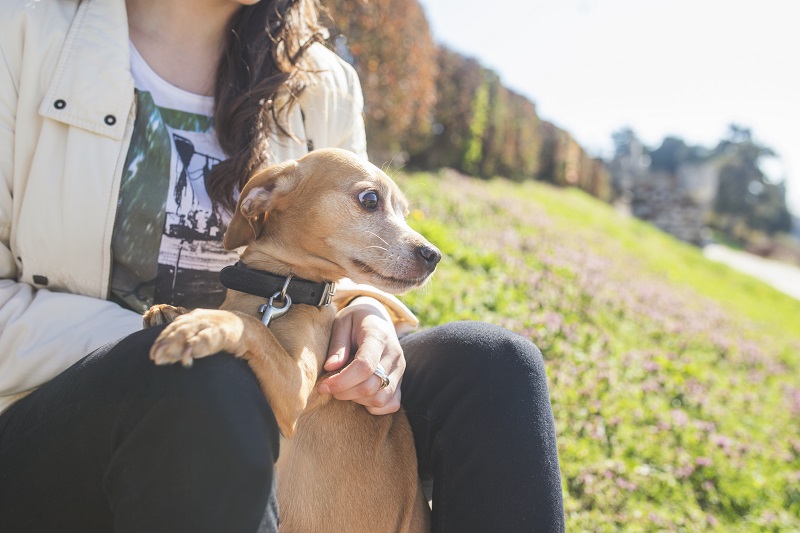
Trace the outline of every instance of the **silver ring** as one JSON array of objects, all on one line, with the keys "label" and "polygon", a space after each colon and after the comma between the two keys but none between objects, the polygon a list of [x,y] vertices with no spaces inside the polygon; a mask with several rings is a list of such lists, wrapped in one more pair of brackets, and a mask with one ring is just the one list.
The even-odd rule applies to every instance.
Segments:
[{"label": "silver ring", "polygon": [[390,380],[383,367],[379,363],[373,373],[380,378],[382,382],[379,391],[386,387],[390,384]]}]

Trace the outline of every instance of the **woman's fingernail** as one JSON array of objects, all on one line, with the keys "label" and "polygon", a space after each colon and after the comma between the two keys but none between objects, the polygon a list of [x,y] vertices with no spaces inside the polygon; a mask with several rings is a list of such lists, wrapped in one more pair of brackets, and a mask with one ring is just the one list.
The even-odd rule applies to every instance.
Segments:
[{"label": "woman's fingernail", "polygon": [[326,384],[322,384],[318,386],[318,392],[321,394],[328,394],[330,393],[330,389],[328,385]]},{"label": "woman's fingernail", "polygon": [[330,355],[324,366],[327,368],[328,367],[332,365],[337,365],[341,362],[343,358],[343,354],[339,352],[337,352]]}]

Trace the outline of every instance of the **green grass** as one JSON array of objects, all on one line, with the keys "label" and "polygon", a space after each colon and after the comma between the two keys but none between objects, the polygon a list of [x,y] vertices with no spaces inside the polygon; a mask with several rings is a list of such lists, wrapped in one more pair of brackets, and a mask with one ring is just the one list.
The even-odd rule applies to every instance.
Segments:
[{"label": "green grass", "polygon": [[464,318],[496,323],[525,335],[542,349],[547,365],[558,437],[569,531],[800,531],[800,303],[757,281],[704,258],[699,251],[576,190],[557,189],[537,183],[483,182],[445,173],[394,176],[412,202],[411,224],[441,249],[445,256],[431,284],[403,298],[427,326]]}]

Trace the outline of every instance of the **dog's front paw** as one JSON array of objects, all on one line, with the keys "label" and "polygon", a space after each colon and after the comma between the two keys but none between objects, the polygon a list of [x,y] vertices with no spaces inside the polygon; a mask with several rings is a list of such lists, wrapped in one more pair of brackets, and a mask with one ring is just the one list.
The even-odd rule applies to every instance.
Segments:
[{"label": "dog's front paw", "polygon": [[239,342],[243,328],[241,320],[234,314],[226,311],[212,310],[195,310],[179,316],[161,332],[151,348],[150,357],[157,365],[164,365],[180,362],[187,367],[191,366],[193,360],[211,355],[223,351],[239,353]]},{"label": "dog's front paw", "polygon": [[173,322],[178,316],[188,313],[188,309],[181,307],[177,307],[167,304],[157,304],[148,309],[143,316],[143,327],[146,328],[152,327]]}]

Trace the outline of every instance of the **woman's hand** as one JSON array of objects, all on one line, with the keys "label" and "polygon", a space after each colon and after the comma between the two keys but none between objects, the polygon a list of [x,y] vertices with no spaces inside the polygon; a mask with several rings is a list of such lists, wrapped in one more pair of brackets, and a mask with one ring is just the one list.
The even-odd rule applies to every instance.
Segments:
[{"label": "woman's hand", "polygon": [[[330,393],[339,400],[351,400],[365,406],[370,413],[377,415],[396,412],[400,407],[400,385],[405,367],[405,360],[392,322],[386,310],[381,303],[371,297],[358,297],[349,305],[338,312],[332,330],[327,359],[324,365],[325,371],[336,371],[346,364],[353,348],[357,348],[353,361],[339,373],[324,380],[318,387],[320,393]],[[391,382],[385,388],[381,388],[382,381],[374,372],[380,362]]]}]

